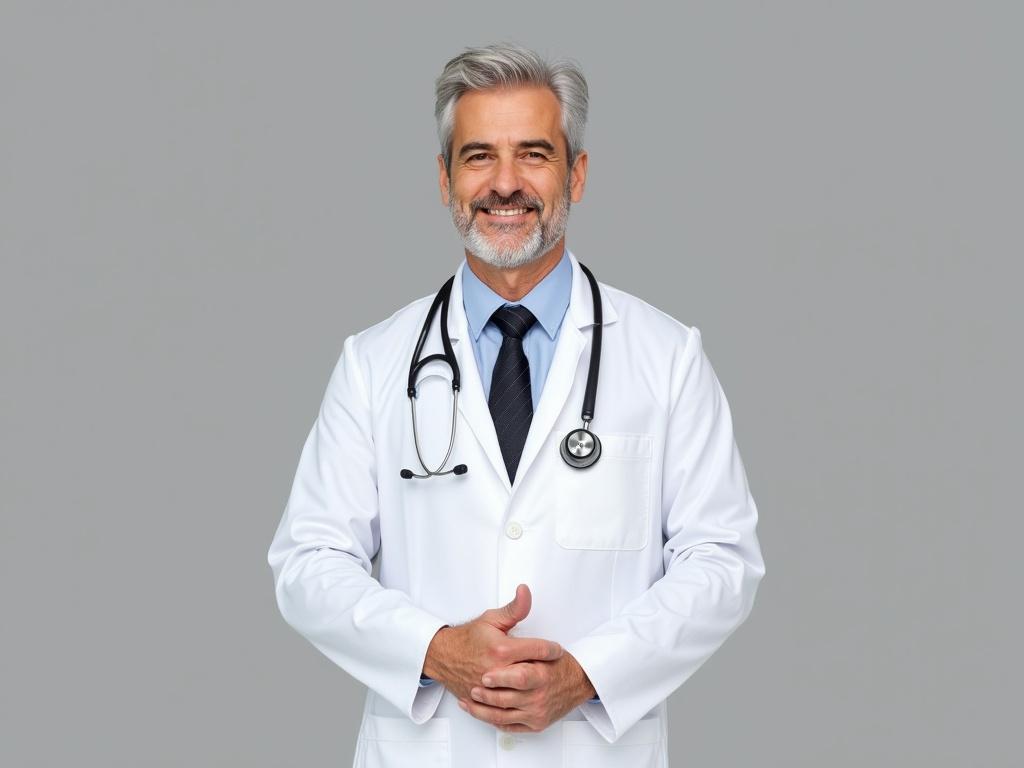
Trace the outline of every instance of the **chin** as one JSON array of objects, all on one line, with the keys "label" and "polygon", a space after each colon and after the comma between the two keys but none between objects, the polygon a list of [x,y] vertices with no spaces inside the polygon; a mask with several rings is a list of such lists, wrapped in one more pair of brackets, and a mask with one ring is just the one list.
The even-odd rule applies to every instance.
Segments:
[{"label": "chin", "polygon": [[535,261],[543,255],[543,251],[539,250],[535,253],[525,254],[518,252],[509,253],[507,252],[497,252],[487,249],[483,250],[470,250],[471,253],[479,259],[490,265],[500,269],[513,269],[526,265]]},{"label": "chin", "polygon": [[474,228],[468,237],[463,240],[468,252],[487,264],[500,269],[514,269],[530,263],[540,258],[546,250],[542,245],[540,232],[535,230],[525,237],[520,239],[518,247],[504,248],[494,243],[491,238],[484,235]]}]

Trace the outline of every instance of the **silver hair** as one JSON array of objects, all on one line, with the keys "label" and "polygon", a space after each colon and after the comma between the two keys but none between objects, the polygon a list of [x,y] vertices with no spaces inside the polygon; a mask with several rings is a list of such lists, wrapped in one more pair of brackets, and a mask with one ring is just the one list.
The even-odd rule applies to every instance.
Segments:
[{"label": "silver hair", "polygon": [[436,82],[435,114],[442,155],[449,176],[451,169],[455,103],[466,91],[535,85],[546,86],[554,92],[561,106],[562,129],[568,150],[568,166],[570,171],[582,149],[589,102],[587,82],[579,66],[571,60],[563,58],[549,63],[534,51],[512,43],[499,43],[481,47],[469,48],[448,62]]}]

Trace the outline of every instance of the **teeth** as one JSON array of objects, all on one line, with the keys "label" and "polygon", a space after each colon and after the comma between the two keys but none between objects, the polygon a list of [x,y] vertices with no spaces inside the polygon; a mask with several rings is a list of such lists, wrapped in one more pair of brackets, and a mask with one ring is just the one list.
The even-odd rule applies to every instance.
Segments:
[{"label": "teeth", "polygon": [[510,216],[524,214],[529,210],[526,208],[520,208],[516,209],[487,209],[489,214],[501,216]]}]

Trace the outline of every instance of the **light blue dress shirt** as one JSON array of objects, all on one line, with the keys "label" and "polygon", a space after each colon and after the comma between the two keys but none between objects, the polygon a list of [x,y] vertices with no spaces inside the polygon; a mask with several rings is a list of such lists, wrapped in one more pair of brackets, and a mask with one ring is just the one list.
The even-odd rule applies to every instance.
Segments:
[{"label": "light blue dress shirt", "polygon": [[553,355],[562,320],[570,302],[572,269],[568,254],[564,251],[560,261],[530,292],[517,302],[509,302],[495,292],[478,278],[466,262],[462,267],[463,301],[476,360],[485,395],[489,395],[491,378],[503,338],[500,330],[488,320],[497,309],[505,304],[525,306],[538,319],[523,337],[523,347],[529,364],[533,407],[536,411]]},{"label": "light blue dress shirt", "polygon": [[[485,395],[489,394],[491,377],[503,339],[500,330],[489,321],[494,311],[505,304],[523,305],[538,319],[523,337],[523,347],[529,364],[533,407],[536,411],[551,362],[563,318],[569,305],[572,283],[572,267],[567,252],[563,250],[562,258],[552,270],[518,302],[509,302],[496,293],[476,276],[466,261],[462,266],[463,302],[476,361]],[[436,681],[421,674],[420,686],[428,686]],[[590,701],[598,701],[600,697],[595,697]]]}]

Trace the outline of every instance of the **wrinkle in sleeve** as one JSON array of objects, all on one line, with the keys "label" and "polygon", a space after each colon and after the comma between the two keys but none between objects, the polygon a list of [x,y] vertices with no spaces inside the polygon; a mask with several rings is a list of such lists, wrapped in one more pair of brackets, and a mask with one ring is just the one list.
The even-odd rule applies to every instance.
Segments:
[{"label": "wrinkle in sleeve", "polygon": [[686,681],[748,617],[765,568],[756,533],[758,514],[734,437],[731,414],[727,399],[703,348],[700,330],[693,326],[673,380],[674,401],[669,413],[664,454],[662,501],[663,575],[641,594],[625,604],[619,614],[565,646],[585,670],[601,700],[584,702],[580,710],[602,736],[611,744]]},{"label": "wrinkle in sleeve", "polygon": [[277,604],[285,621],[339,667],[374,691],[418,724],[434,715],[444,687],[419,685],[427,649],[435,633],[447,623],[414,604],[407,593],[384,587],[372,576],[372,559],[380,545],[378,505],[370,400],[361,374],[356,336],[350,336],[332,373],[317,416],[302,449],[291,491],[267,556],[272,571]]}]

